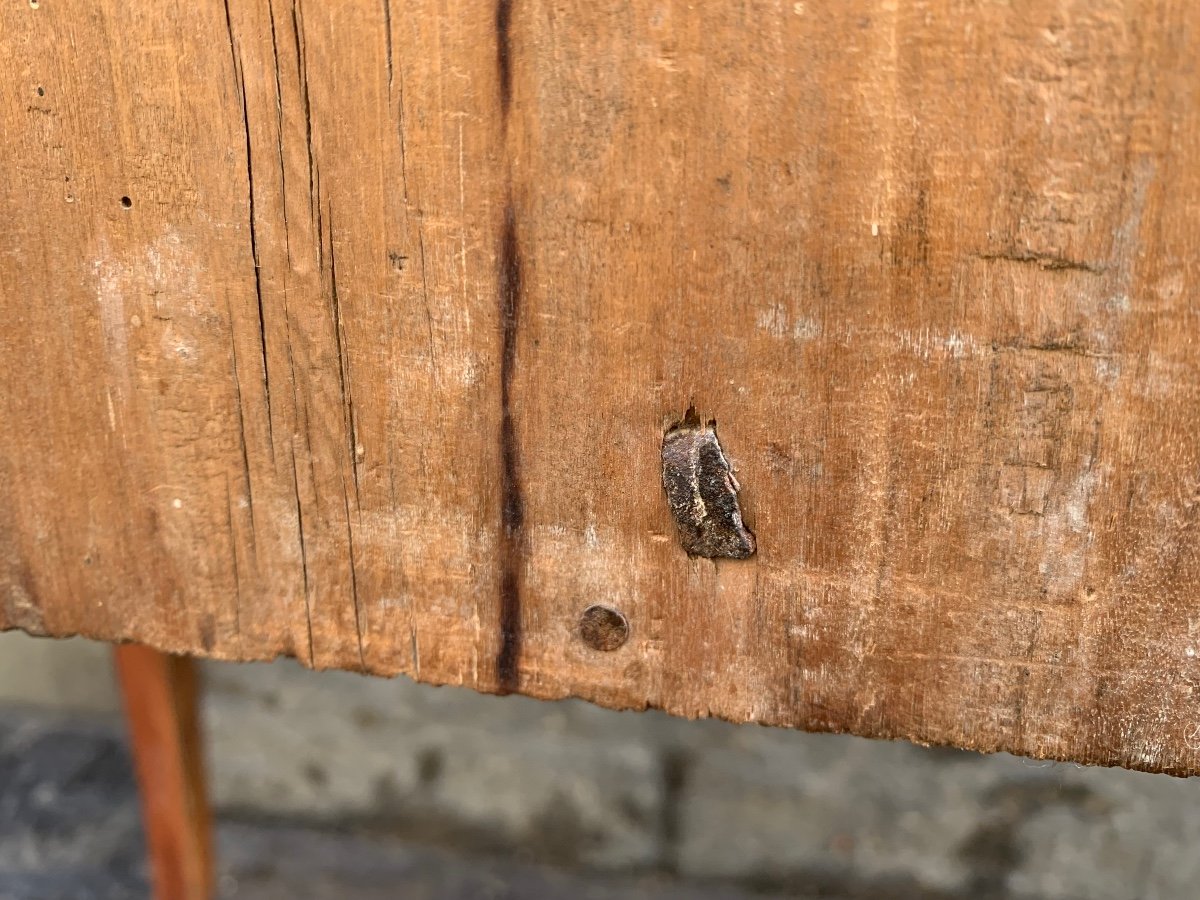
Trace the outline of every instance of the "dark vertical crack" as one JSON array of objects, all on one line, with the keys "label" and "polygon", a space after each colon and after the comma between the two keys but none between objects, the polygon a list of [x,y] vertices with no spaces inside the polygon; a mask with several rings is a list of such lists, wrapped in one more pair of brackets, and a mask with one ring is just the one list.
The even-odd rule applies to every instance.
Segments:
[{"label": "dark vertical crack", "polygon": [[239,440],[247,492],[247,503],[252,535],[252,549],[256,546],[255,537],[256,533],[251,472],[248,456],[248,450],[245,429],[245,418],[237,362],[236,345],[232,353],[232,369],[235,391],[235,400],[238,410]]},{"label": "dark vertical crack", "polygon": [[317,235],[316,245],[318,253],[317,257],[318,269],[323,272],[325,265],[325,258],[324,225],[322,209],[322,196],[319,164],[314,164],[313,173],[313,192],[310,199],[315,212],[315,223]]},{"label": "dark vertical crack", "polygon": [[[502,530],[500,549],[500,647],[497,659],[498,688],[503,694],[517,690],[520,682],[520,661],[522,646],[521,574],[523,551],[524,506],[520,481],[520,454],[512,414],[512,383],[516,362],[522,279],[520,244],[512,198],[511,163],[506,178],[506,199],[498,259],[498,289],[502,335],[500,385],[501,424],[499,437],[501,464],[501,508]],[[512,0],[497,0],[495,15],[497,70],[503,133],[508,134],[508,115],[512,93],[511,38]]]},{"label": "dark vertical crack", "polygon": [[259,336],[262,361],[269,444],[273,456],[274,452],[267,342],[261,274],[261,267],[256,235],[257,226],[251,143],[247,103],[243,71],[239,61],[237,68],[242,104],[247,167],[249,209],[249,236],[252,258],[259,327]]},{"label": "dark vertical crack", "polygon": [[382,7],[384,15],[386,50],[386,63],[388,79],[388,87],[390,92],[393,82],[393,57],[390,0],[382,0]]},{"label": "dark vertical crack", "polygon": [[362,671],[366,671],[363,637],[363,625],[357,583],[353,533],[351,522],[348,492],[343,491],[344,508],[346,519],[348,561],[350,573],[350,584],[355,623],[358,657]]},{"label": "dark vertical crack", "polygon": [[502,115],[507,118],[512,93],[511,52],[511,32],[512,0],[497,0],[495,18],[498,80]]},{"label": "dark vertical crack", "polygon": [[235,616],[234,625],[239,654],[242,655],[243,645],[240,623],[242,598],[242,581],[237,556],[237,543],[234,533],[232,496],[227,475],[226,477],[227,511],[227,529],[230,541],[230,556],[232,563],[235,586]]},{"label": "dark vertical crack", "polygon": [[500,381],[501,426],[500,432],[502,528],[501,545],[500,624],[501,644],[497,662],[498,683],[502,692],[513,692],[519,685],[519,666],[522,640],[520,580],[524,516],[523,499],[521,494],[519,449],[511,408],[512,381],[516,364],[519,312],[522,286],[520,248],[511,198],[505,209],[498,264],[500,315],[502,342]]},{"label": "dark vertical crack", "polygon": [[[254,273],[259,322],[259,338],[261,347],[269,443],[273,454],[273,434],[271,430],[271,412],[265,329],[259,263],[255,232],[256,228],[250,131],[244,74],[233,30],[230,8],[226,0],[224,7],[234,75],[237,84],[241,103],[246,152],[248,185],[250,245]],[[253,496],[253,484],[249,459],[245,423],[245,410],[240,380],[236,340],[231,349],[231,364],[238,418],[239,441],[244,474],[251,535],[251,552],[256,553],[256,527]],[[227,476],[226,480],[228,527],[231,544],[231,556],[235,586],[235,629],[240,650],[241,646],[240,615],[242,586],[233,525],[232,499]],[[233,329],[233,314],[227,296],[227,312]]]},{"label": "dark vertical crack", "polygon": [[354,406],[349,358],[345,350],[344,333],[344,324],[338,290],[332,216],[330,211],[329,251],[331,311],[338,364],[339,385],[344,415],[344,425],[347,434],[349,457],[351,464],[355,492],[356,508],[360,508],[359,475],[357,457],[357,419]]},{"label": "dark vertical crack", "polygon": [[295,505],[298,525],[299,547],[301,557],[305,608],[307,628],[309,663],[310,668],[315,666],[315,659],[310,594],[309,571],[306,549],[304,529],[303,506],[299,493],[298,469],[295,456],[295,448],[293,443],[291,456],[295,491]]},{"label": "dark vertical crack", "polygon": [[[291,445],[291,452],[293,475],[293,492],[297,522],[297,529],[302,568],[309,651],[309,666],[313,666],[315,662],[312,627],[311,604],[309,597],[309,577],[304,532],[304,524],[297,466],[295,456],[295,435],[293,434]],[[286,289],[283,294],[283,318],[286,350],[295,411],[299,414],[302,402],[300,397],[291,338],[290,315],[287,304]],[[311,442],[309,448],[309,457],[311,462]],[[305,409],[306,423],[307,429],[307,413]]]},{"label": "dark vertical crack", "polygon": [[[237,83],[241,105],[247,167],[249,216],[249,237],[253,266],[259,326],[259,338],[261,350],[269,445],[273,455],[274,451],[266,332],[260,269],[260,262],[256,234],[257,226],[253,175],[252,146],[244,72],[234,34],[228,0],[225,0],[224,7],[234,75]],[[243,452],[245,452],[244,431],[243,425]],[[238,390],[240,416],[240,384]],[[247,465],[247,480],[250,472]]]},{"label": "dark vertical crack", "polygon": [[[321,213],[314,188],[314,180],[317,176],[315,167],[312,134],[312,124],[311,107],[307,77],[306,55],[302,38],[303,18],[299,0],[294,0],[292,8],[292,20],[294,41],[297,58],[297,74],[299,87],[302,95],[305,123],[306,144],[309,167],[310,210],[317,216]],[[320,230],[318,225],[318,235]]]},{"label": "dark vertical crack", "polygon": [[350,525],[348,495],[345,499],[347,522],[348,557],[350,569],[350,576],[352,600],[355,623],[357,649],[360,666],[363,672],[367,671],[364,648],[364,625],[358,592],[353,535]]},{"label": "dark vertical crack", "polygon": [[268,7],[271,31],[274,76],[276,89],[277,135],[277,149],[281,181],[281,208],[285,242],[285,249],[290,269],[291,264],[290,235],[287,214],[287,189],[286,166],[284,158],[284,133],[282,87],[276,25],[272,0],[268,0]]},{"label": "dark vertical crack", "polygon": [[[345,348],[344,333],[344,323],[338,290],[332,209],[327,216],[329,223],[328,241],[329,245],[330,289],[331,310],[336,352],[338,357],[338,375],[355,497],[355,511],[361,511],[357,447],[357,424],[353,401],[349,358]],[[349,495],[343,479],[343,499],[347,538],[347,550],[350,573],[350,583],[360,665],[366,671],[363,643],[363,625],[357,586],[356,564]]]},{"label": "dark vertical crack", "polygon": [[401,172],[403,200],[407,209],[409,201],[409,193],[407,175],[407,165],[405,123],[405,87],[403,70],[401,70],[399,82],[398,101],[398,134],[401,163]]},{"label": "dark vertical crack", "polygon": [[235,75],[236,76],[239,68],[238,55],[233,30],[229,0],[224,0],[224,8],[227,31]]}]

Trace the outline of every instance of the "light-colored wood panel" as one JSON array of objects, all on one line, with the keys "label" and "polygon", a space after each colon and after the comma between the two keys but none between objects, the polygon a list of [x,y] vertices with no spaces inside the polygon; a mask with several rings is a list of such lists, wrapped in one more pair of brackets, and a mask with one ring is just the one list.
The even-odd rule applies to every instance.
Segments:
[{"label": "light-colored wood panel", "polygon": [[[1197,490],[1200,457],[1196,298],[1200,200],[1199,11],[1182,0],[758,3],[353,2],[233,0],[178,9],[51,3],[0,11],[5,46],[2,207],[8,240],[0,258],[4,435],[0,436],[0,626],[146,642],[160,649],[244,660],[291,653],[309,664],[595,702],[1177,772],[1200,770]],[[716,424],[758,552],[747,560],[690,559],[681,547],[660,481],[662,436],[692,406]],[[623,614],[629,639],[605,653],[579,639],[579,615],[597,603]]]}]

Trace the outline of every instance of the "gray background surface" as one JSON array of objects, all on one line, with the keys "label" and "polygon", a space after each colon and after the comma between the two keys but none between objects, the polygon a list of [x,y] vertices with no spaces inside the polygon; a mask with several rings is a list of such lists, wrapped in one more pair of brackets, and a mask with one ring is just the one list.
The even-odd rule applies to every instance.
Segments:
[{"label": "gray background surface", "polygon": [[[575,701],[548,703],[334,672],[313,673],[285,659],[271,664],[204,664],[211,791],[221,820],[222,894],[241,897],[678,897],[1189,898],[1200,896],[1200,781],[858,739],[603,710]],[[144,896],[136,807],[107,647],[79,640],[57,642],[0,634],[0,897],[69,896],[45,881],[51,871],[81,873],[82,882],[111,891],[70,896]],[[72,824],[56,827],[56,810]]]}]

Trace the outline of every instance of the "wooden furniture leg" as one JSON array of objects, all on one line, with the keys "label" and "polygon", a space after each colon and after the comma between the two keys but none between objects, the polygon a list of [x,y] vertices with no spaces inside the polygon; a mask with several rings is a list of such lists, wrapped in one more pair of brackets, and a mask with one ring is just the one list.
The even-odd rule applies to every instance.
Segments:
[{"label": "wooden furniture leg", "polygon": [[197,673],[192,659],[163,653],[141,645],[131,644],[114,647],[115,662],[130,732],[156,900],[208,900],[213,894],[211,822],[206,793],[199,723]]}]

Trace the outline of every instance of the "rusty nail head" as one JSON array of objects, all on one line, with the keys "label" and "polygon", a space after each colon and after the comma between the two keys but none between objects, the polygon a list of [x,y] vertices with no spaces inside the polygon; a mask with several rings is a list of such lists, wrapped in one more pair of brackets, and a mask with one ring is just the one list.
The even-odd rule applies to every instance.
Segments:
[{"label": "rusty nail head", "polygon": [[584,643],[594,650],[603,651],[612,651],[618,649],[627,641],[629,634],[629,624],[625,616],[617,610],[601,605],[593,605],[585,609],[580,618],[579,625],[580,635]]}]

